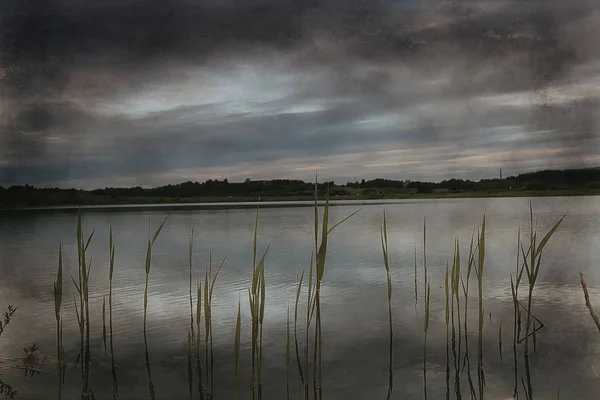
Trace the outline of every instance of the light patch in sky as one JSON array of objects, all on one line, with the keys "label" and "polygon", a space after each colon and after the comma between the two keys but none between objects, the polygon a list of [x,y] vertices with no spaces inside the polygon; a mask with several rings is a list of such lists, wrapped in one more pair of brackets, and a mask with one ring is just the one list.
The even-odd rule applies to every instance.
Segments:
[{"label": "light patch in sky", "polygon": [[209,70],[200,70],[190,71],[185,78],[178,81],[152,85],[144,90],[124,97],[115,99],[110,104],[105,104],[100,108],[107,114],[123,114],[135,117],[142,117],[152,113],[162,112],[185,107],[202,106],[218,106],[218,113],[224,115],[231,114],[261,112],[272,103],[284,100],[295,93],[298,82],[298,75],[273,71],[257,65],[247,65],[236,69],[219,71]]},{"label": "light patch in sky", "polygon": [[403,125],[403,128],[406,128],[406,126],[410,121],[412,119],[407,116],[398,114],[387,114],[383,115],[376,115],[356,120],[354,122],[359,128],[368,130]]}]

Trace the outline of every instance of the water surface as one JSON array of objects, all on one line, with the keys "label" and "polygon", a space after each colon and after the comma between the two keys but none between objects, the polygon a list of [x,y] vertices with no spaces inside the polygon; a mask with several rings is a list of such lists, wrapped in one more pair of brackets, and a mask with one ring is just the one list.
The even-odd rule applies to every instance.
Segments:
[{"label": "water surface", "polygon": [[[428,365],[429,398],[443,398],[445,391],[444,269],[458,237],[465,260],[471,233],[486,214],[487,255],[484,282],[485,321],[485,364],[488,398],[501,399],[512,397],[512,302],[510,294],[510,273],[515,271],[518,227],[529,234],[529,200],[524,198],[446,199],[359,205],[348,203],[331,208],[331,221],[337,221],[361,206],[361,212],[335,230],[330,239],[322,296],[323,326],[324,397],[331,400],[386,398],[388,381],[388,332],[385,270],[382,261],[380,234],[383,208],[387,210],[389,246],[393,285],[394,352],[394,399],[422,399],[423,293],[423,218],[427,220],[427,263],[431,278],[432,303]],[[237,300],[242,302],[242,350],[240,370],[240,398],[249,398],[250,316],[247,299],[252,267],[252,239],[256,211],[252,209],[168,210],[170,217],[154,248],[150,278],[147,340],[156,398],[173,399],[188,398],[186,355],[189,320],[188,244],[191,228],[195,226],[194,277],[203,275],[211,253],[215,266],[227,256],[214,290],[213,321],[215,352],[215,398],[231,398],[233,379],[233,345]],[[600,364],[600,338],[585,307],[578,276],[580,270],[587,275],[592,299],[600,306],[600,271],[597,264],[600,254],[600,198],[594,197],[533,199],[537,228],[546,232],[565,212],[568,216],[546,249],[535,295],[534,312],[547,326],[537,335],[537,352],[531,357],[536,398],[555,398],[559,389],[562,399],[596,399],[600,394],[600,383],[592,368]],[[36,342],[43,354],[55,356],[55,327],[52,285],[56,270],[59,243],[63,243],[65,262],[64,340],[68,361],[65,399],[77,395],[79,388],[78,371],[71,371],[78,353],[79,335],[72,298],[76,293],[69,276],[77,274],[76,215],[68,210],[56,210],[51,213],[3,213],[0,219],[0,304],[20,307],[0,339],[1,357],[19,357],[22,347]],[[101,309],[103,296],[108,294],[108,229],[112,223],[116,244],[113,311],[116,366],[120,398],[141,399],[149,398],[142,329],[143,319],[144,263],[148,233],[159,225],[168,213],[159,207],[146,211],[114,210],[109,213],[84,209],[84,231],[96,231],[87,254],[91,260],[90,297],[92,356],[90,385],[97,398],[112,398],[110,355],[105,355],[102,339]],[[262,209],[259,215],[259,250],[270,244],[266,266],[267,297],[264,336],[265,353],[264,392],[266,399],[285,399],[285,323],[288,304],[292,304],[299,272],[308,266],[314,241],[312,208],[296,207]],[[1,376],[26,398],[48,398],[56,389],[55,365],[50,362],[40,366],[42,373],[29,379],[20,372],[8,368]],[[469,316],[470,341],[475,344],[476,309]],[[498,354],[498,327],[503,324],[503,364]],[[415,250],[418,264],[418,300],[415,306],[414,279]],[[297,372],[293,367],[293,398],[297,398]],[[471,304],[476,306],[476,292],[473,285]],[[303,316],[305,294],[299,308]]]}]

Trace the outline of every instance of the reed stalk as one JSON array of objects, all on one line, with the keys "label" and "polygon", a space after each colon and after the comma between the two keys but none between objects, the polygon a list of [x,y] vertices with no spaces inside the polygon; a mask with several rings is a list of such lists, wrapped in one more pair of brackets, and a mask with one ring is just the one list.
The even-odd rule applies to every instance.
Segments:
[{"label": "reed stalk", "polygon": [[290,368],[291,354],[290,331],[290,307],[288,302],[287,316],[286,325],[286,398],[289,400],[290,398]]},{"label": "reed stalk", "polygon": [[107,351],[107,338],[106,317],[106,298],[103,294],[102,311],[102,336],[104,348],[104,355],[106,355]]},{"label": "reed stalk", "polygon": [[429,324],[430,312],[430,284],[428,281],[428,286],[426,291],[425,300],[424,326],[424,332],[423,355],[423,381],[424,399],[426,400],[428,399],[427,384],[427,344]]},{"label": "reed stalk", "polygon": [[[460,262],[460,255],[459,240],[457,239],[455,243],[454,257],[451,278],[451,297],[452,335],[452,344],[454,359],[455,374],[454,391],[458,400],[462,399],[462,393],[460,385],[460,362],[461,352],[462,336],[459,287],[461,278]],[[458,351],[456,344],[456,330],[454,314],[455,316],[455,308],[458,321]]]},{"label": "reed stalk", "polygon": [[58,391],[57,398],[60,400],[62,399],[64,368],[64,352],[62,340],[62,326],[61,311],[63,295],[63,275],[62,247],[62,243],[59,247],[59,255],[57,272],[53,287],[54,289],[54,296],[55,314],[57,334],[57,365]]},{"label": "reed stalk", "polygon": [[478,262],[476,266],[476,271],[478,287],[478,357],[477,361],[478,381],[478,387],[479,399],[483,400],[484,396],[485,382],[485,373],[483,367],[483,330],[484,318],[483,295],[483,280],[485,256],[485,233],[486,219],[484,215],[480,233],[478,236]]},{"label": "reed stalk", "polygon": [[148,296],[149,278],[151,267],[152,248],[169,217],[168,215],[159,226],[155,232],[152,238],[148,238],[145,265],[145,270],[146,274],[145,279],[144,302],[143,330],[146,331],[147,323],[147,310]]},{"label": "reed stalk", "polygon": [[465,300],[464,305],[464,326],[465,348],[464,360],[462,370],[467,369],[467,375],[471,397],[472,399],[476,399],[476,393],[474,383],[471,374],[471,368],[469,354],[468,320],[468,304],[470,281],[471,274],[475,263],[475,254],[477,251],[478,244],[474,243],[475,230],[473,230],[469,247],[469,254],[467,266],[467,271],[465,280],[461,277],[463,292]]},{"label": "reed stalk", "polygon": [[189,275],[189,293],[190,315],[190,337],[193,344],[195,341],[194,320],[194,316],[192,286],[193,278],[192,274],[193,266],[193,256],[194,234],[194,226],[192,226],[190,236],[188,248],[188,253]]},{"label": "reed stalk", "polygon": [[193,371],[192,367],[193,349],[192,340],[191,329],[188,329],[187,342],[187,364],[188,384],[189,398],[192,399],[193,395]]},{"label": "reed stalk", "polygon": [[415,307],[415,311],[417,311],[418,299],[418,286],[417,265],[417,249],[415,245],[414,254],[414,287]]},{"label": "reed stalk", "polygon": [[[533,335],[537,332],[535,325],[536,318],[532,315],[533,297],[533,293],[540,270],[543,250],[566,216],[564,214],[547,233],[538,244],[537,239],[537,233],[535,230],[533,220],[533,208],[530,200],[530,240],[529,261],[522,245],[521,250],[524,257],[524,265],[528,283],[527,312],[525,332],[525,343],[524,354],[527,384],[527,397],[532,400],[533,394],[533,388],[531,382],[531,370],[529,360],[529,336]],[[534,335],[534,346],[535,348],[535,337]],[[531,330],[533,323],[533,332]]]},{"label": "reed stalk", "polygon": [[524,268],[520,261],[521,231],[520,226],[518,229],[516,258],[516,283],[514,278],[511,273],[510,279],[511,281],[511,290],[513,302],[513,352],[514,376],[513,397],[518,399],[518,364],[517,349],[518,339],[520,335],[520,317],[521,313],[518,298],[518,291]]},{"label": "reed stalk", "polygon": [[499,325],[498,344],[499,354],[501,365],[503,364],[503,347],[502,345],[503,343],[502,328],[502,324],[501,321]]},{"label": "reed stalk", "polygon": [[450,312],[449,297],[449,265],[447,261],[445,271],[444,289],[445,295],[445,314],[446,336],[446,400],[450,400],[450,366],[449,362],[450,356],[449,357],[450,348],[449,325],[450,318],[449,316]]},{"label": "reed stalk", "polygon": [[294,337],[295,351],[297,363],[298,372],[301,385],[303,388],[305,381],[304,372],[300,355],[298,336],[297,324],[298,320],[298,312],[299,302],[304,276],[304,269],[301,274],[299,279],[297,279],[297,285],[295,298],[294,311]]},{"label": "reed stalk", "polygon": [[427,239],[426,219],[424,216],[423,223],[423,259],[424,281],[424,287],[425,295],[427,294],[428,286],[427,260],[426,249]]},{"label": "reed stalk", "polygon": [[383,260],[386,272],[387,288],[388,310],[389,338],[389,363],[388,386],[388,391],[386,400],[390,400],[393,392],[394,381],[393,376],[393,332],[392,309],[392,283],[390,270],[388,246],[387,227],[387,222],[385,210],[384,209],[383,218],[383,227],[381,233]]},{"label": "reed stalk", "polygon": [[151,370],[150,357],[148,349],[147,336],[147,313],[148,297],[149,277],[151,269],[151,259],[153,246],[169,217],[168,215],[159,226],[152,237],[148,239],[145,263],[145,278],[144,301],[143,332],[144,338],[145,352],[146,370],[148,378],[150,400],[155,400],[155,390],[152,378]]},{"label": "reed stalk", "polygon": [[109,230],[109,333],[110,337],[109,341],[111,357],[111,370],[113,381],[113,398],[116,399],[118,398],[118,384],[116,372],[116,368],[114,358],[113,324],[112,303],[113,305],[113,289],[112,291],[113,283],[114,268],[115,256],[115,246],[113,240],[113,235],[112,224]]},{"label": "reed stalk", "polygon": [[260,259],[257,262],[257,250],[258,242],[257,238],[259,218],[259,208],[257,208],[253,238],[253,258],[252,279],[251,286],[248,290],[249,301],[251,316],[251,325],[252,329],[251,336],[252,341],[251,346],[252,357],[251,362],[251,386],[252,400],[257,397],[261,400],[262,394],[262,327],[264,319],[264,309],[266,284],[264,276],[265,260],[270,244],[267,246]]},{"label": "reed stalk", "polygon": [[[323,340],[322,336],[321,309],[321,286],[325,271],[326,259],[328,247],[328,235],[337,227],[359,212],[361,210],[357,210],[330,227],[329,226],[329,191],[328,188],[326,197],[321,226],[321,240],[319,246],[315,247],[316,253],[316,274],[314,299],[316,308],[315,331],[315,341],[313,362],[314,364],[314,384],[315,398],[322,399],[323,393],[322,360],[322,344]],[[319,221],[318,214],[318,200],[317,183],[318,179],[316,177],[315,182],[315,246],[318,241]]]},{"label": "reed stalk", "polygon": [[203,382],[203,374],[200,349],[201,347],[201,322],[202,300],[202,285],[200,280],[198,278],[196,287],[197,294],[196,299],[196,341],[195,343],[196,367],[198,379],[198,391],[199,399],[203,400],[205,396],[205,392]]},{"label": "reed stalk", "polygon": [[238,375],[239,365],[240,348],[241,338],[241,303],[239,298],[238,301],[238,305],[236,323],[234,343],[234,392],[233,399],[237,400]]},{"label": "reed stalk", "polygon": [[309,400],[309,381],[308,377],[309,371],[309,350],[310,344],[309,340],[310,328],[315,307],[313,275],[314,255],[311,254],[309,269],[309,279],[307,289],[307,297],[306,320],[304,355],[304,362],[306,377],[304,384],[305,400]]},{"label": "reed stalk", "polygon": [[189,293],[190,315],[190,327],[188,330],[188,372],[189,394],[191,400],[193,393],[193,381],[194,377],[193,374],[192,361],[194,357],[194,346],[196,342],[194,327],[194,316],[192,286],[193,276],[192,278],[193,260],[194,227],[192,225],[188,248],[189,279]]},{"label": "reed stalk", "polygon": [[205,326],[205,344],[206,378],[210,388],[207,394],[209,398],[213,398],[214,394],[214,359],[213,340],[212,317],[212,303],[215,283],[216,283],[218,276],[226,260],[226,255],[222,260],[217,269],[215,274],[213,276],[212,259],[212,252],[209,250],[209,263],[205,273],[204,298]]},{"label": "reed stalk", "polygon": [[77,239],[78,261],[78,282],[71,276],[73,282],[79,295],[79,309],[74,298],[77,319],[80,335],[80,350],[75,365],[81,359],[81,399],[89,399],[92,395],[89,389],[90,349],[90,332],[89,309],[89,272],[92,265],[87,266],[86,256],[86,252],[95,232],[93,230],[86,241],[84,238],[81,212],[79,210],[77,220]]}]

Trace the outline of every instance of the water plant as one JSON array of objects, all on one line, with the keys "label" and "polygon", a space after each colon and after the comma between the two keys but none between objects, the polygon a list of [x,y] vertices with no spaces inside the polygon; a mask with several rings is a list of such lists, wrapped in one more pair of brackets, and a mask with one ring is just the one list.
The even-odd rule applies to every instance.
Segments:
[{"label": "water plant", "polygon": [[62,392],[64,381],[65,363],[64,363],[63,332],[61,315],[61,311],[63,295],[63,271],[62,248],[62,244],[60,244],[58,252],[59,252],[57,272],[53,287],[57,336],[56,343],[57,341],[57,364],[58,390],[57,399],[62,400]]},{"label": "water plant", "polygon": [[118,399],[118,383],[114,355],[113,325],[113,282],[115,259],[115,245],[113,239],[113,230],[111,225],[109,229],[109,334],[110,336],[109,341],[111,361],[111,372],[113,380],[113,398]]},{"label": "water plant", "polygon": [[144,301],[143,331],[145,351],[146,370],[148,378],[149,392],[151,400],[155,400],[155,390],[152,378],[150,358],[147,339],[147,314],[148,296],[149,278],[151,267],[152,248],[169,217],[168,215],[156,230],[152,238],[148,238],[145,263],[145,278]]},{"label": "water plant", "polygon": [[[253,258],[252,279],[251,286],[248,290],[252,329],[251,336],[252,343],[251,348],[252,353],[251,380],[252,398],[256,399],[257,393],[259,400],[262,396],[262,327],[264,320],[264,311],[266,284],[264,277],[265,259],[270,245],[267,246],[257,263],[257,258],[259,211],[257,207],[253,238]],[[257,386],[257,391],[254,390]]]},{"label": "water plant", "polygon": [[145,270],[146,276],[145,280],[144,301],[143,331],[146,331],[147,323],[147,313],[148,293],[149,279],[151,267],[152,249],[154,244],[163,228],[169,217],[168,215],[159,226],[156,230],[152,238],[148,238],[145,263]]},{"label": "water plant", "polygon": [[430,312],[430,284],[428,281],[428,286],[426,291],[425,302],[424,325],[423,355],[423,384],[424,396],[425,400],[429,399],[428,398],[427,389],[427,342],[429,326]]},{"label": "water plant", "polygon": [[219,273],[226,260],[226,255],[222,260],[217,269],[215,274],[213,276],[212,257],[212,251],[209,251],[209,262],[205,272],[204,289],[204,311],[205,315],[204,319],[205,323],[205,361],[206,381],[210,388],[208,392],[205,392],[211,399],[214,394],[214,358],[213,341],[212,318],[212,303],[215,283],[216,283]]},{"label": "water plant", "polygon": [[86,259],[86,253],[94,234],[93,230],[85,241],[82,225],[82,217],[80,210],[77,217],[77,242],[78,264],[78,281],[71,277],[79,297],[79,309],[74,297],[75,308],[80,335],[80,350],[75,365],[81,360],[81,396],[82,400],[92,398],[93,394],[89,389],[90,351],[90,329],[89,306],[89,274],[91,267],[91,261],[89,266]]},{"label": "water plant", "polygon": [[481,230],[478,235],[478,260],[475,271],[476,273],[478,289],[478,353],[477,363],[479,399],[483,399],[485,387],[485,373],[483,367],[483,330],[484,318],[483,295],[483,280],[485,256],[485,228],[486,220],[484,215]]},{"label": "water plant", "polygon": [[[241,306],[240,299],[238,299],[238,305],[236,323],[234,343],[234,392],[233,399],[237,400],[237,384],[239,364],[240,351],[241,335]],[[289,329],[288,330],[288,341],[289,339]],[[287,326],[289,327],[289,322]]]},{"label": "water plant", "polygon": [[562,216],[538,243],[537,233],[535,230],[533,220],[533,207],[530,201],[530,244],[527,254],[521,245],[521,252],[523,256],[524,265],[528,286],[528,290],[526,315],[524,356],[527,382],[527,399],[533,399],[533,388],[531,382],[531,372],[529,356],[529,337],[542,328],[536,329],[534,321],[542,322],[532,314],[533,298],[533,292],[539,275],[543,251],[545,247],[564,219],[566,215]]},{"label": "water plant", "polygon": [[387,400],[391,398],[393,391],[393,333],[392,310],[392,283],[390,270],[388,245],[387,226],[387,219],[384,209],[383,218],[383,226],[381,232],[381,237],[383,260],[386,272],[387,289],[388,309],[389,340],[389,372]]}]

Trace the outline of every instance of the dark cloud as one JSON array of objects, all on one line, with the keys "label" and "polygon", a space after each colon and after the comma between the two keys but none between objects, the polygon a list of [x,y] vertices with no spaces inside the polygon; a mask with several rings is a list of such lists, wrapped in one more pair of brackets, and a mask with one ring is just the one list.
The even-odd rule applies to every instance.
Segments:
[{"label": "dark cloud", "polygon": [[[181,168],[196,168],[299,157],[336,155],[401,146],[456,146],[453,159],[477,151],[543,146],[583,147],[581,161],[596,147],[598,122],[595,93],[576,97],[570,104],[557,104],[546,91],[558,86],[576,83],[579,78],[594,79],[599,72],[583,71],[600,58],[594,43],[600,8],[587,1],[442,3],[434,4],[418,1],[314,0],[212,1],[173,0],[160,2],[136,0],[83,3],[70,0],[10,0],[0,4],[0,94],[2,98],[0,132],[4,161],[0,168],[0,181],[7,183],[155,173]],[[273,81],[260,81],[257,85],[278,88],[276,76],[310,75],[292,84],[293,91],[269,101],[284,103],[280,111],[268,111],[223,111],[221,103],[181,105],[174,99],[184,90],[206,94],[206,81],[163,95],[173,102],[172,110],[136,115],[122,103],[130,97],[140,100],[174,82],[187,82],[190,71],[213,71],[227,81],[232,68],[241,68],[248,63],[265,75],[273,69]],[[481,102],[486,96],[513,95],[527,92],[529,104],[510,105]],[[495,131],[506,126],[521,126],[529,136],[511,146]],[[372,120],[396,114],[410,120],[382,127]],[[285,105],[324,103],[311,112],[285,111]],[[117,112],[107,113],[103,106],[116,103]],[[234,101],[236,91],[222,102]]]},{"label": "dark cloud", "polygon": [[582,0],[573,4],[504,2],[499,6],[487,1],[477,5],[426,7],[414,7],[418,2],[410,0],[396,2],[386,1],[295,0],[259,1],[241,0],[225,2],[186,0],[154,1],[133,0],[85,3],[68,0],[41,1],[33,0],[12,0],[3,3],[0,36],[2,44],[2,65],[8,72],[5,80],[17,92],[38,93],[47,86],[57,90],[61,88],[74,68],[82,68],[98,63],[104,66],[122,69],[141,69],[170,60],[189,60],[201,63],[219,50],[237,51],[263,45],[284,48],[298,46],[315,35],[327,35],[344,44],[354,55],[363,57],[404,56],[419,49],[434,48],[438,53],[445,46],[479,55],[501,56],[508,49],[510,36],[521,32],[526,33],[512,45],[512,51],[532,51],[531,68],[542,80],[558,75],[574,60],[574,45],[561,35],[561,28],[589,9]]}]

